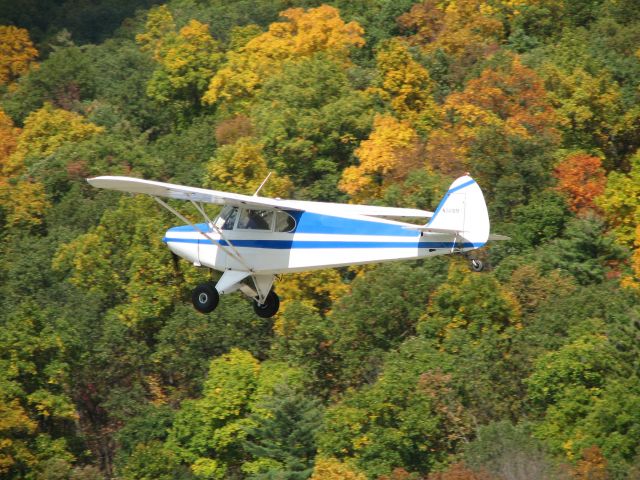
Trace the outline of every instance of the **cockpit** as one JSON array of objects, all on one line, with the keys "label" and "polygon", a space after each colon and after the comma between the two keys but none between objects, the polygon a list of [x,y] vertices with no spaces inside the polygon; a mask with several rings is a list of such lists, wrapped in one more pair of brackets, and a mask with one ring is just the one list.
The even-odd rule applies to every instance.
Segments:
[{"label": "cockpit", "polygon": [[222,210],[220,214],[214,222],[217,227],[223,230],[257,230],[279,232],[292,232],[296,226],[296,222],[293,216],[284,211],[278,210],[265,210],[242,208],[227,205]]}]

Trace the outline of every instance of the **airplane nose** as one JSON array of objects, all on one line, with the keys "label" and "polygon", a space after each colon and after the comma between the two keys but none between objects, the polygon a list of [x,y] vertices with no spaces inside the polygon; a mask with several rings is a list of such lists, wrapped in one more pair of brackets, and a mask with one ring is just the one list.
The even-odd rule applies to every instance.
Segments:
[{"label": "airplane nose", "polygon": [[167,230],[163,238],[163,240],[172,252],[192,263],[199,264],[198,251],[198,239],[195,235],[194,231],[191,227],[187,226],[185,227],[174,227]]}]

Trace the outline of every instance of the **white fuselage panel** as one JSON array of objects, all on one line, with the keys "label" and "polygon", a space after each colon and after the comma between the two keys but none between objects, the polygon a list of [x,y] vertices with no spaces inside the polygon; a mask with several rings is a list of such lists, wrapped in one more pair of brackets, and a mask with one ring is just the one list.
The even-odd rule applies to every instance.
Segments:
[{"label": "white fuselage panel", "polygon": [[207,233],[207,238],[192,227],[187,226],[168,229],[164,240],[173,252],[193,263],[219,270],[250,270],[255,273],[282,273],[404,259],[414,259],[451,253],[455,248],[458,252],[482,247],[446,233],[422,233],[410,229],[410,224],[361,216],[342,217],[296,212],[297,227],[293,233],[281,233],[258,230],[232,230],[222,231],[222,236],[204,223],[197,226]]}]

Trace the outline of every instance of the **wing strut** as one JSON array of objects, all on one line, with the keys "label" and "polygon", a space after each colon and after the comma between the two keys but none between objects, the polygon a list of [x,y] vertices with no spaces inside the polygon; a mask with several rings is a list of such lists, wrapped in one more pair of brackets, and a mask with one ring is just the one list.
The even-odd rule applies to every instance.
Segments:
[{"label": "wing strut", "polygon": [[214,224],[208,216],[204,210],[201,204],[196,202],[192,199],[189,200],[200,213],[208,224],[212,227],[214,227]]},{"label": "wing strut", "polygon": [[[155,201],[165,208],[180,219],[188,224],[210,241],[216,245],[217,241],[189,220],[158,197],[151,195]],[[220,235],[223,240],[231,247],[232,252],[219,242],[218,245],[221,248],[229,255],[237,260],[241,265],[247,269],[247,271],[254,272],[246,263],[231,242],[223,235],[221,230],[216,225],[212,225]],[[204,215],[206,220],[208,220],[208,216]]]},{"label": "wing strut", "polygon": [[[221,229],[216,225],[210,219],[204,210],[201,204],[198,203],[191,199],[189,200],[194,206],[201,214],[205,220],[220,236],[229,246],[233,251],[235,255],[231,255],[235,258],[249,271],[253,272],[242,259],[242,256],[237,249],[230,240],[226,237]],[[207,236],[208,239],[213,242],[213,240]],[[221,244],[220,247],[224,248]],[[228,253],[227,250],[224,251]]]}]

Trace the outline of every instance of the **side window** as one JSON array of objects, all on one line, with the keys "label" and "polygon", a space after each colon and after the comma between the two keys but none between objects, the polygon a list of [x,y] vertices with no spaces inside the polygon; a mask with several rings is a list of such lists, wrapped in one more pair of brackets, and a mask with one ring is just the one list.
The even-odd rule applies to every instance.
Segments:
[{"label": "side window", "polygon": [[240,229],[267,230],[271,230],[271,225],[274,211],[270,210],[257,210],[243,209],[240,214],[237,228]]},{"label": "side window", "polygon": [[296,221],[292,216],[287,213],[283,211],[276,211],[275,228],[275,232],[289,232],[293,231],[296,225]]},{"label": "side window", "polygon": [[223,230],[232,230],[236,220],[238,212],[238,207],[225,206],[218,217],[215,221],[215,225]]}]

